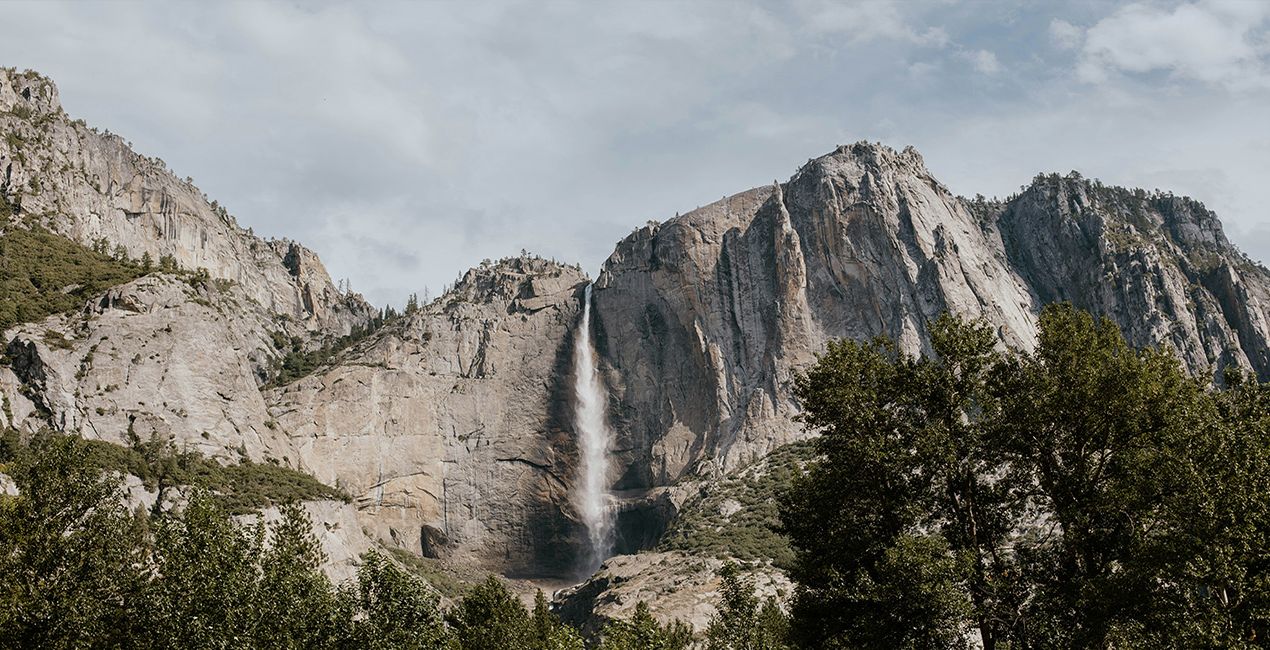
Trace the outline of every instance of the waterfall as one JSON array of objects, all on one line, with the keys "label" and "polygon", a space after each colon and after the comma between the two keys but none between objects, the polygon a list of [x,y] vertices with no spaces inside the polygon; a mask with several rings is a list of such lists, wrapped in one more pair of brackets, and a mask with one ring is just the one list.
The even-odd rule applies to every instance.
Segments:
[{"label": "waterfall", "polygon": [[592,286],[588,284],[585,289],[582,319],[576,332],[574,350],[575,384],[575,408],[574,419],[580,454],[578,489],[575,493],[576,505],[588,530],[590,544],[587,573],[593,572],[611,553],[613,546],[613,515],[608,483],[609,455],[613,434],[607,422],[607,398],[598,372],[595,347],[590,329]]}]

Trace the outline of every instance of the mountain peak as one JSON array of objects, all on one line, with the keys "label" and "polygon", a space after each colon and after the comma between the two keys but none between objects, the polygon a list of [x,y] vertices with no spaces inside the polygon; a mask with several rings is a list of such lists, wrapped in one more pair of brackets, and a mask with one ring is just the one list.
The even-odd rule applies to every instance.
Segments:
[{"label": "mountain peak", "polygon": [[59,94],[56,86],[52,80],[32,70],[19,71],[14,68],[0,68],[0,112],[6,112],[31,115],[58,114],[62,112]]},{"label": "mountain peak", "polygon": [[477,266],[471,268],[446,292],[443,304],[462,302],[482,304],[498,301],[510,301],[520,298],[540,297],[545,294],[559,292],[586,281],[587,277],[580,267],[523,252],[518,256],[508,257],[493,261],[487,259]]},{"label": "mountain peak", "polygon": [[1210,251],[1243,256],[1226,236],[1220,218],[1201,202],[1190,197],[1163,190],[1148,190],[1103,184],[1100,180],[1086,178],[1075,170],[1065,175],[1054,173],[1037,175],[1018,200],[1029,204],[1048,204],[1055,215],[1079,220],[1084,215],[1097,215],[1111,229],[1126,231],[1135,236],[1171,242],[1185,252]]}]

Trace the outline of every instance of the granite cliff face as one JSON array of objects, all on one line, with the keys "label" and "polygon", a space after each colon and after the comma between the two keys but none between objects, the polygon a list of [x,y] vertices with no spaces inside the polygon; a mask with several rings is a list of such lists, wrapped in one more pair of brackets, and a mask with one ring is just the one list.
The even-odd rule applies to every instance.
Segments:
[{"label": "granite cliff face", "polygon": [[161,160],[135,154],[121,137],[93,130],[79,120],[72,121],[62,110],[55,84],[40,75],[0,69],[0,130],[6,135],[0,142],[0,194],[15,213],[88,246],[103,239],[112,250],[119,249],[137,260],[148,253],[155,262],[168,255],[184,270],[206,269],[213,278],[233,281],[268,313],[290,317],[314,331],[344,333],[368,320],[371,308],[360,296],[343,294],[335,287],[315,253],[287,240],[264,240],[241,228],[222,206],[210,201],[188,180],[179,180]]},{"label": "granite cliff face", "polygon": [[1008,344],[1025,345],[1034,335],[1034,301],[991,232],[986,231],[964,205],[926,172],[917,153],[859,143],[810,162],[787,183],[741,193],[659,225],[638,230],[620,243],[600,274],[595,295],[606,349],[616,380],[622,426],[628,440],[622,484],[633,487],[663,484],[702,470],[731,470],[803,434],[788,419],[798,411],[788,388],[793,373],[813,360],[829,338],[891,336],[912,353],[927,347],[926,322],[947,310],[992,321]]},{"label": "granite cliff face", "polygon": [[[259,388],[269,377],[271,362],[283,353],[273,343],[275,336],[298,337],[314,345],[368,323],[374,310],[358,295],[337,290],[315,254],[289,241],[266,241],[239,227],[223,208],[208,200],[190,182],[178,180],[160,161],[135,154],[119,136],[101,133],[64,114],[53,82],[36,74],[0,69],[0,194],[6,219],[0,227],[41,227],[88,246],[100,247],[134,259],[166,260],[174,272],[147,276],[110,290],[75,312],[15,328],[4,335],[3,348],[12,362],[0,371],[0,389],[10,401],[2,424],[29,430],[43,426],[119,442],[130,428],[143,439],[152,434],[172,438],[177,445],[225,459],[289,458],[286,438],[272,428]],[[197,277],[188,272],[203,269],[207,276]]]},{"label": "granite cliff face", "polygon": [[389,327],[334,366],[267,394],[271,413],[297,450],[300,468],[355,495],[364,525],[381,539],[424,555],[468,562],[514,576],[562,576],[575,570],[586,534],[570,502],[576,464],[576,448],[569,414],[570,334],[580,315],[580,297],[587,281],[580,270],[535,258],[520,256],[469,270],[451,291]]},{"label": "granite cliff face", "polygon": [[[301,469],[354,495],[352,507],[310,504],[310,511],[329,520],[324,539],[346,574],[358,551],[380,543],[512,576],[573,578],[588,541],[572,500],[578,466],[571,386],[572,342],[588,277],[576,268],[525,256],[474,267],[446,294],[385,326],[291,384],[271,385],[280,340],[298,339],[309,349],[372,322],[373,310],[359,296],[338,291],[313,253],[293,242],[260,240],[162,164],[64,115],[51,82],[34,74],[0,71],[0,228],[40,226],[86,245],[104,245],[132,257],[169,258],[188,272],[152,273],[98,295],[75,311],[12,327],[0,341],[8,363],[0,365],[1,425],[32,431],[42,426],[117,442],[156,435],[224,462],[270,459]],[[808,434],[791,419],[799,410],[789,382],[831,338],[889,336],[912,354],[929,349],[926,322],[947,310],[993,323],[1003,345],[1029,348],[1041,307],[1062,299],[1115,320],[1136,345],[1170,345],[1194,373],[1217,378],[1225,365],[1239,364],[1270,380],[1270,272],[1241,255],[1225,237],[1215,216],[1191,199],[1103,186],[1076,176],[1041,176],[1021,194],[1004,201],[961,200],[933,178],[916,151],[858,142],[810,161],[786,182],[753,189],[635,232],[620,242],[595,281],[593,315],[601,375],[609,390],[620,553],[650,548],[693,490]],[[620,612],[642,594],[657,594],[661,614],[709,618],[705,603],[715,584],[706,563],[681,580],[679,555],[619,556],[564,601],[575,620]],[[784,588],[774,573],[765,586]]]},{"label": "granite cliff face", "polygon": [[1135,344],[1173,346],[1193,372],[1209,375],[1232,361],[1268,377],[1266,346],[1270,336],[1270,275],[1228,243],[1215,216],[1196,201],[1102,186],[1076,177],[1040,177],[1026,192],[1003,203],[969,202],[954,196],[929,174],[917,152],[858,142],[810,162],[785,183],[744,192],[627,236],[602,268],[595,293],[602,348],[615,388],[624,471],[617,484],[631,488],[664,485],[690,475],[732,470],[803,434],[788,419],[799,410],[790,393],[790,378],[834,337],[889,336],[911,354],[928,350],[927,321],[946,311],[991,322],[1004,345],[1027,348],[1034,343],[1036,313],[1049,302],[1068,301],[1117,322]]},{"label": "granite cliff face", "polygon": [[[807,435],[791,418],[800,410],[789,381],[832,338],[890,336],[909,354],[929,351],[928,321],[945,311],[993,323],[1003,345],[1026,349],[1034,345],[1037,313],[1047,304],[1063,300],[1115,321],[1134,345],[1171,347],[1193,373],[1220,381],[1221,369],[1233,363],[1270,379],[1270,273],[1229,244],[1216,217],[1197,202],[1163,193],[1107,187],[1074,174],[1040,176],[1022,193],[1005,201],[967,200],[954,196],[928,172],[916,151],[858,142],[806,163],[788,182],[750,190],[635,232],[619,243],[599,275],[595,297],[601,351],[613,391],[622,472],[612,480],[635,495],[662,491],[676,507],[693,488],[746,466],[780,445]],[[635,557],[616,557],[588,584],[561,595],[563,608],[576,620],[604,618],[629,584],[683,593],[662,603],[710,596],[710,585],[669,576]],[[693,615],[693,607],[657,607],[662,615]]]},{"label": "granite cliff face", "polygon": [[10,406],[1,425],[30,430],[45,427],[127,445],[129,431],[143,441],[155,436],[173,441],[176,446],[228,461],[292,458],[288,440],[272,425],[258,385],[257,365],[266,363],[262,351],[270,348],[268,332],[276,326],[272,318],[255,307],[237,285],[209,283],[193,286],[182,277],[154,274],[114,288],[74,313],[51,316],[42,322],[21,325],[4,334],[8,367],[0,367],[0,389]]},{"label": "granite cliff face", "polygon": [[1197,201],[1165,193],[1107,187],[1074,174],[1041,176],[1020,196],[994,209],[993,226],[998,231],[1013,268],[1027,283],[1037,304],[1065,301],[1114,320],[1136,346],[1164,345],[1173,349],[1193,373],[1216,377],[1230,363],[1255,371],[1263,380],[1270,376],[1270,272],[1243,255],[1228,241],[1216,216]]}]

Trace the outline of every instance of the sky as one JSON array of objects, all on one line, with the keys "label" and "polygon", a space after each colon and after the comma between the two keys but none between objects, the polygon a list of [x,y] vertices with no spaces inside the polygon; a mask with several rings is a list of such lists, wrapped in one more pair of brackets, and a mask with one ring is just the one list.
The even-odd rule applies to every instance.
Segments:
[{"label": "sky", "polygon": [[68,114],[125,137],[139,153],[160,157],[262,236],[294,238],[319,252],[331,273],[379,305],[401,305],[410,292],[435,296],[473,264],[526,250],[597,271],[618,240],[651,219],[661,221],[750,187],[788,179],[799,165],[844,143],[867,140],[918,148],[932,173],[958,195],[1007,196],[1039,173],[1077,171],[1108,183],[1172,191],[1199,199],[1222,218],[1231,239],[1253,258],[1270,263],[1270,2],[1225,0],[1182,2],[970,2],[899,0],[756,2],[591,2],[513,1],[378,3],[1,2],[0,65],[34,69],[55,79]]}]

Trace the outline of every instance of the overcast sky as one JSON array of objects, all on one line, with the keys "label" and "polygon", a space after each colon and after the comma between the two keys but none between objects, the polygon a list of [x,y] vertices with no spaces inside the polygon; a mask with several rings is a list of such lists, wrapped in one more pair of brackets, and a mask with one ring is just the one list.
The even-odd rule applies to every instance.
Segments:
[{"label": "overcast sky", "polygon": [[57,81],[67,113],[126,137],[140,153],[159,156],[262,235],[295,238],[320,252],[330,272],[381,305],[430,288],[432,295],[479,260],[516,254],[522,249],[583,265],[593,276],[618,239],[650,219],[661,220],[750,187],[788,178],[798,165],[841,144],[865,139],[918,147],[932,172],[958,194],[1008,195],[1040,172],[1077,170],[1110,183],[1171,190],[1198,198],[1221,216],[1232,239],[1253,257],[1270,262],[1270,2],[828,2],[660,2],[250,3],[0,2],[0,65],[37,69]]}]

